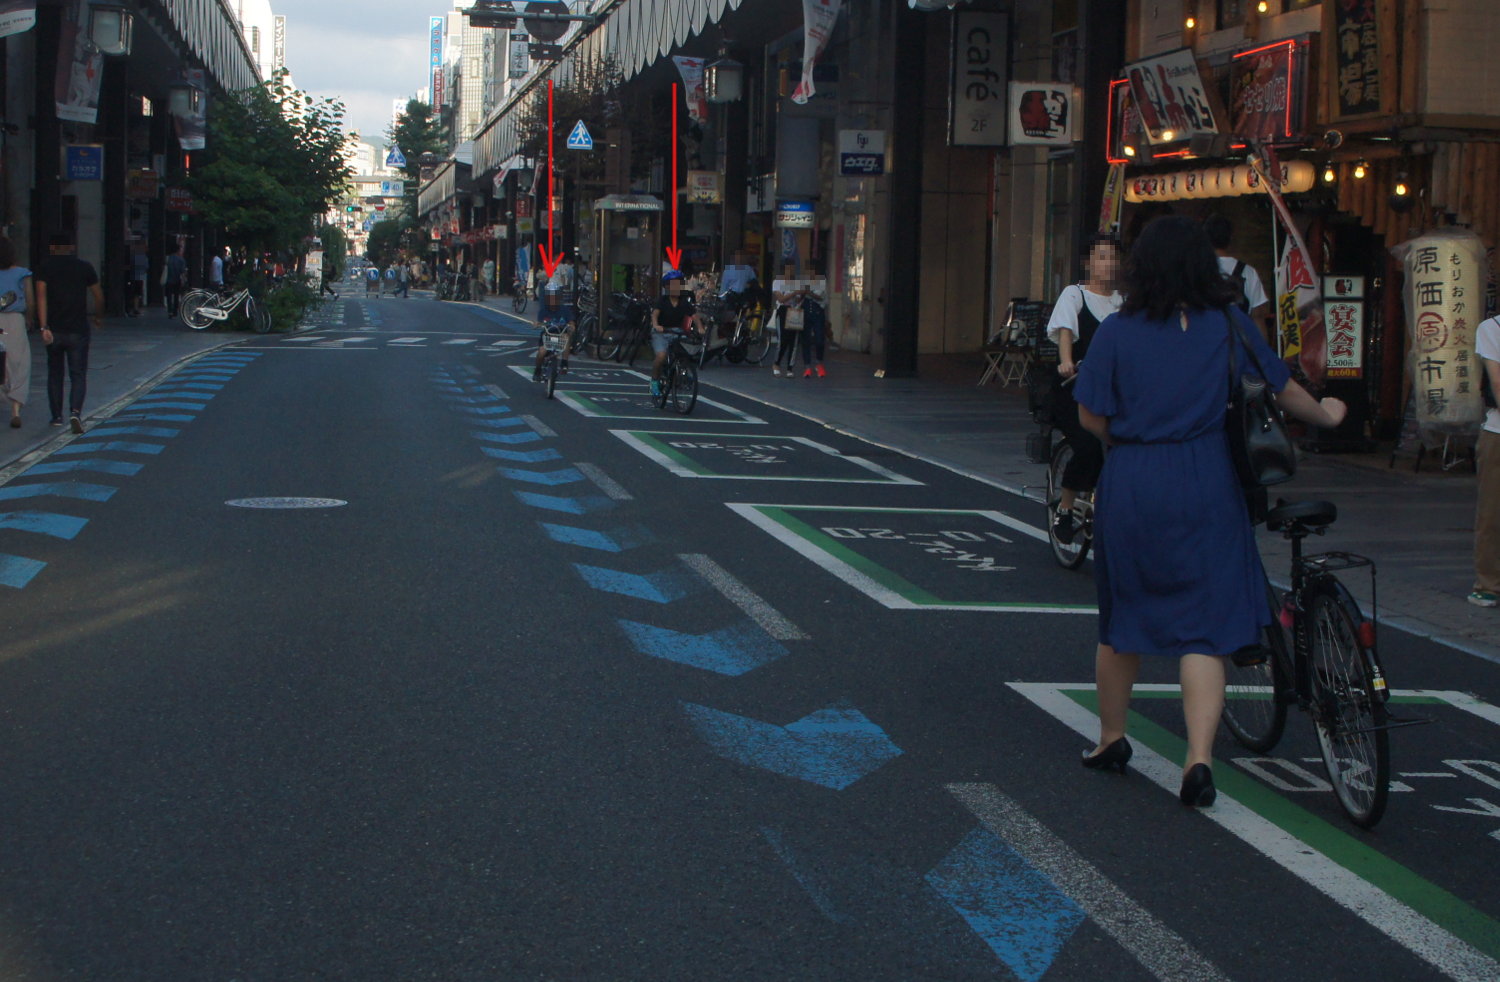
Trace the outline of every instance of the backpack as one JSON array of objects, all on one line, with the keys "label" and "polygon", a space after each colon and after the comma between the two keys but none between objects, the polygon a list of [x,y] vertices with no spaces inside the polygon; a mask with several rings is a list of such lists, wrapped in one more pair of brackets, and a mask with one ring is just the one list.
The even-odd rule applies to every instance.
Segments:
[{"label": "backpack", "polygon": [[1237,261],[1233,270],[1227,277],[1235,291],[1236,297],[1235,305],[1245,312],[1249,313],[1249,300],[1246,294],[1246,280],[1244,273],[1247,264],[1243,261]]}]

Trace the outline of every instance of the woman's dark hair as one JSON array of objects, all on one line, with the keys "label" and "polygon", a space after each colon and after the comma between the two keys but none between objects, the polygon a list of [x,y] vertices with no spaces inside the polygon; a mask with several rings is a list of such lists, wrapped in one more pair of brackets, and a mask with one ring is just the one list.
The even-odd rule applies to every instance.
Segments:
[{"label": "woman's dark hair", "polygon": [[15,266],[17,260],[16,251],[13,243],[8,237],[0,236],[0,269],[8,269]]},{"label": "woman's dark hair", "polygon": [[1179,214],[1156,218],[1142,230],[1125,263],[1124,274],[1126,289],[1123,311],[1127,313],[1144,312],[1153,319],[1164,320],[1179,309],[1218,309],[1235,301],[1234,289],[1219,267],[1215,251],[1200,223]]}]

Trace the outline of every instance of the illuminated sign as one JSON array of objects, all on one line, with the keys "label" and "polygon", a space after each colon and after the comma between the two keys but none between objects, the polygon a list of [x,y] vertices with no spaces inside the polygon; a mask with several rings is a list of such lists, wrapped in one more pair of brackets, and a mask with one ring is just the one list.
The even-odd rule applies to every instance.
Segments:
[{"label": "illuminated sign", "polygon": [[1301,64],[1305,47],[1293,39],[1242,52],[1231,59],[1231,94],[1229,110],[1231,133],[1245,140],[1284,141],[1297,136],[1302,123],[1301,109],[1304,73]]},{"label": "illuminated sign", "polygon": [[430,20],[429,43],[429,89],[434,107],[440,106],[444,103],[443,94],[443,37],[444,17],[434,15]]}]

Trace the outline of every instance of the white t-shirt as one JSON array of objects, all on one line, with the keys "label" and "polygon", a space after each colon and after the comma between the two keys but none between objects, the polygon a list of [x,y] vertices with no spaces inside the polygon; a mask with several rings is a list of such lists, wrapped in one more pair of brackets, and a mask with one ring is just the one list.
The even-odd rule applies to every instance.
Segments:
[{"label": "white t-shirt", "polygon": [[571,289],[573,284],[573,267],[564,261],[554,268],[554,273],[548,285],[550,287],[554,286],[558,289],[563,290]]},{"label": "white t-shirt", "polygon": [[1075,342],[1079,339],[1080,333],[1078,322],[1082,304],[1087,304],[1089,311],[1100,322],[1120,309],[1123,302],[1122,295],[1115,291],[1106,296],[1094,293],[1085,289],[1076,283],[1065,288],[1054,305],[1046,331],[1049,341],[1057,344],[1059,331],[1066,330],[1071,332]]},{"label": "white t-shirt", "polygon": [[215,255],[211,260],[208,280],[211,285],[219,286],[223,285],[223,258]]},{"label": "white t-shirt", "polygon": [[[1269,302],[1262,283],[1254,267],[1247,263],[1241,272],[1244,282],[1244,296],[1248,303],[1248,309],[1252,311]],[[1240,261],[1233,257],[1219,256],[1217,262],[1226,278],[1232,276],[1235,268]]]},{"label": "white t-shirt", "polygon": [[[1490,318],[1481,322],[1476,331],[1476,350],[1481,359],[1500,364],[1500,319]],[[1500,434],[1500,409],[1491,408],[1487,412],[1483,429],[1489,432]],[[1480,366],[1481,370],[1486,370],[1482,360]]]}]

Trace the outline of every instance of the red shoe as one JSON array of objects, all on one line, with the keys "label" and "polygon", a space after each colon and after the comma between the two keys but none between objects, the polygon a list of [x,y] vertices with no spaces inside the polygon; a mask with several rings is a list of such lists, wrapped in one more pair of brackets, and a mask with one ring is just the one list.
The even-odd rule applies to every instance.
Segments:
[{"label": "red shoe", "polygon": [[822,378],[827,376],[827,372],[823,364],[819,363],[816,367],[816,373],[817,377]]},{"label": "red shoe", "polygon": [[813,372],[811,368],[809,368],[804,370],[802,377],[805,378],[813,378]]}]

